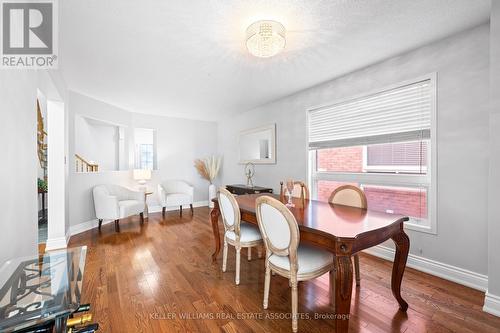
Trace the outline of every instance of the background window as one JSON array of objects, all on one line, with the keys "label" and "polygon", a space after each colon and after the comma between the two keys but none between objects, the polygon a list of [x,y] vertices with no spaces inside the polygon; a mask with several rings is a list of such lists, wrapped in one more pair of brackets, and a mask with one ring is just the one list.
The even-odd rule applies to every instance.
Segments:
[{"label": "background window", "polygon": [[144,129],[138,128],[134,130],[135,150],[135,169],[148,169],[153,170],[157,169],[156,154],[156,135],[155,130],[149,129]]}]

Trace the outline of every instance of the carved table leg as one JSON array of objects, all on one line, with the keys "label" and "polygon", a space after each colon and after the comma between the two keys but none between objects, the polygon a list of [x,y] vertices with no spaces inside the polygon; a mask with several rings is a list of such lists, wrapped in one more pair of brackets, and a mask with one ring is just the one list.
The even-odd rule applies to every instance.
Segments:
[{"label": "carved table leg", "polygon": [[215,203],[214,207],[211,212],[210,217],[211,215],[211,220],[214,237],[215,245],[215,250],[213,254],[212,255],[212,261],[215,262],[220,251],[221,246],[220,242],[219,223],[218,224],[219,218],[219,213],[220,215],[218,203]]},{"label": "carved table leg", "polygon": [[335,313],[337,317],[335,325],[336,329],[335,333],[348,332],[352,290],[353,276],[353,268],[350,255],[341,255],[337,254],[336,258],[335,285]]},{"label": "carved table leg", "polygon": [[410,243],[409,238],[403,230],[402,228],[399,233],[393,236],[392,239],[396,246],[395,258],[394,260],[393,267],[391,284],[393,296],[395,297],[399,304],[402,311],[406,311],[408,307],[408,303],[402,298],[401,293],[401,285],[404,272],[406,265],[409,249]]}]

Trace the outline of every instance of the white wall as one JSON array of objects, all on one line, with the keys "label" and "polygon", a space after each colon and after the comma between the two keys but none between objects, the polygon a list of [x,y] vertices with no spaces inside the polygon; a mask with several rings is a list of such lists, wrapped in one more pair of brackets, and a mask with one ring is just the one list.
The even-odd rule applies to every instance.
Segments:
[{"label": "white wall", "polygon": [[[71,91],[69,97],[69,132],[74,133],[74,127],[75,115],[81,115],[114,123],[124,127],[126,152],[128,152],[127,165],[130,170],[124,171],[107,171],[89,174],[75,172],[73,168],[70,168],[69,185],[70,226],[75,226],[95,219],[91,190],[97,184],[110,183],[121,184],[135,189],[139,185],[133,180],[131,171],[134,167],[134,151],[133,128],[148,128],[156,130],[158,170],[153,171],[152,180],[148,183],[148,187],[156,192],[157,185],[161,180],[172,179],[184,179],[195,186],[195,202],[203,202],[208,200],[208,183],[200,178],[194,168],[194,159],[207,156],[217,152],[217,124],[213,122],[189,120],[158,116],[154,116],[129,112]],[[70,136],[69,141],[70,145],[69,149],[70,165],[74,165],[75,141],[74,137]],[[150,207],[159,206],[155,195],[147,197]]]},{"label": "white wall", "polygon": [[80,116],[75,116],[75,153],[79,155],[87,161],[98,163],[100,171],[114,171],[119,170],[119,127],[114,125],[105,123]]},{"label": "white wall", "polygon": [[218,133],[219,152],[224,156],[222,180],[226,184],[244,182],[243,166],[238,165],[238,132],[242,130],[273,123],[277,123],[277,165],[256,165],[255,185],[272,186],[278,192],[280,180],[286,178],[307,179],[307,153],[306,110],[312,107],[368,92],[437,71],[438,101],[438,121],[437,134],[438,164],[437,201],[438,208],[437,235],[409,231],[411,242],[410,252],[437,261],[483,274],[487,274],[487,215],[488,125],[489,25],[484,25],[473,29],[327,82],[240,115],[224,119],[219,122]]},{"label": "white wall", "polygon": [[2,118],[0,125],[0,142],[2,142],[2,165],[0,175],[0,210],[2,214],[0,221],[0,265],[10,258],[37,254],[37,183],[36,185],[38,164],[36,137],[37,129],[36,103],[37,93],[37,77],[35,71],[13,70],[1,70],[0,75],[0,114]]},{"label": "white wall", "polygon": [[492,6],[490,34],[491,45],[490,56],[490,95],[491,99],[490,112],[490,145],[489,149],[490,157],[489,179],[488,240],[489,253],[488,262],[488,272],[489,280],[487,297],[485,303],[485,310],[500,316],[500,98],[500,1],[492,1]]}]

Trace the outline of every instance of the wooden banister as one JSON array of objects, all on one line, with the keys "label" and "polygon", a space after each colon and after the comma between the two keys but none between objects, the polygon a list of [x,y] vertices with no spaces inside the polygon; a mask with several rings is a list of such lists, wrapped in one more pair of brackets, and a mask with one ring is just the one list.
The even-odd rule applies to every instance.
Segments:
[{"label": "wooden banister", "polygon": [[89,162],[79,155],[75,153],[75,162],[76,172],[98,172],[98,164],[92,163]]}]

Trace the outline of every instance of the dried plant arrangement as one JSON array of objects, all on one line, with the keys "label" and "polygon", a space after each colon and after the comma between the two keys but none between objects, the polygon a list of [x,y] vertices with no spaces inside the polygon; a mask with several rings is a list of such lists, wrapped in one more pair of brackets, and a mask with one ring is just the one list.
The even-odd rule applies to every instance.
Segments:
[{"label": "dried plant arrangement", "polygon": [[194,161],[194,165],[200,176],[208,181],[209,181],[211,185],[213,181],[217,176],[220,169],[221,161],[221,157],[215,155],[202,159],[197,159]]}]

